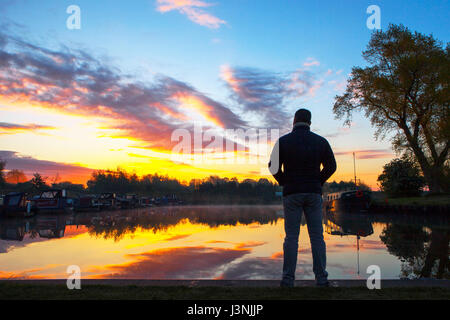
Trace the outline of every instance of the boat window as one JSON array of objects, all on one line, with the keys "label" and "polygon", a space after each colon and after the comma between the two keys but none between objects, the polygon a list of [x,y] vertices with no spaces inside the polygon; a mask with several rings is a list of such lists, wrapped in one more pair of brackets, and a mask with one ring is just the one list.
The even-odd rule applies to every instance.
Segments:
[{"label": "boat window", "polygon": [[58,194],[58,191],[46,191],[41,194],[41,198],[56,198]]}]

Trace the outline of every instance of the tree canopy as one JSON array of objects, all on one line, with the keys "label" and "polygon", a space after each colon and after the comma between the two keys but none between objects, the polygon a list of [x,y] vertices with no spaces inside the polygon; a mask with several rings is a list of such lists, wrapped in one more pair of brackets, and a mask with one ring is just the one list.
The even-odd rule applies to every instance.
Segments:
[{"label": "tree canopy", "polygon": [[6,162],[0,159],[0,187],[1,187],[5,184],[4,171],[6,164]]},{"label": "tree canopy", "polygon": [[384,138],[388,132],[394,132],[393,145],[395,150],[399,152],[408,151],[414,155],[432,192],[449,192],[450,109],[449,105],[450,49],[449,44],[444,45],[432,36],[414,32],[401,25],[390,25],[386,31],[377,31],[373,33],[367,48],[363,53],[363,57],[369,65],[365,67],[353,67],[345,93],[336,97],[333,111],[338,119],[344,118],[346,123],[350,123],[353,111],[363,111],[377,130],[376,137]]},{"label": "tree canopy", "polygon": [[394,159],[384,166],[382,174],[377,178],[381,186],[381,190],[393,197],[410,196],[419,196],[424,186],[424,180],[420,173],[420,171],[414,162],[405,157],[401,159]]}]

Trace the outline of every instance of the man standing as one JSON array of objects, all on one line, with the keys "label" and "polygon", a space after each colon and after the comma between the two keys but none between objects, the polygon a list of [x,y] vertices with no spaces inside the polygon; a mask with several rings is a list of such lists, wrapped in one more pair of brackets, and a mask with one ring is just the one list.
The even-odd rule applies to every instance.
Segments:
[{"label": "man standing", "polygon": [[281,137],[276,143],[272,152],[268,168],[274,177],[283,188],[283,202],[286,234],[283,246],[284,253],[283,272],[281,286],[292,287],[294,283],[297,260],[298,244],[302,212],[304,212],[311,244],[314,272],[317,286],[329,286],[326,268],[326,247],[323,236],[322,215],[322,186],[336,170],[336,163],[332,149],[326,139],[310,131],[311,119],[311,111],[304,109],[299,109],[295,114],[292,132]]}]

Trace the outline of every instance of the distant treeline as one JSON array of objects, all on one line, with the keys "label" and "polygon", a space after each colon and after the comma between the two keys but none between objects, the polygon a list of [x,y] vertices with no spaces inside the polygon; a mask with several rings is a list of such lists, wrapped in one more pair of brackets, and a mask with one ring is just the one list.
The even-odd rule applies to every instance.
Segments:
[{"label": "distant treeline", "polygon": [[[275,183],[265,178],[255,179],[247,179],[240,181],[235,178],[221,178],[217,176],[212,176],[202,179],[193,179],[187,184],[171,177],[155,174],[150,174],[140,177],[134,173],[129,173],[122,169],[115,170],[100,170],[94,171],[86,186],[69,182],[60,182],[46,183],[47,179],[36,173],[32,180],[16,183],[4,183],[2,192],[20,191],[35,194],[48,187],[68,189],[69,195],[84,194],[96,194],[106,192],[112,192],[118,194],[133,194],[155,198],[174,195],[189,204],[264,204],[279,203],[281,198],[278,194],[283,189]],[[324,187],[324,192],[332,192],[354,188],[354,182],[338,182],[327,183]]]}]

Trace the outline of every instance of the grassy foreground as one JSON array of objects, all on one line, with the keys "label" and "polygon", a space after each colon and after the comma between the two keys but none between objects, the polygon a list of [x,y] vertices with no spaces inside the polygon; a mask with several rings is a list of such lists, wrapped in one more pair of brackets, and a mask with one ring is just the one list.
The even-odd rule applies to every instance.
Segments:
[{"label": "grassy foreground", "polygon": [[202,287],[170,286],[166,287],[158,286],[122,286],[100,285],[88,285],[82,286],[81,290],[68,290],[65,285],[49,285],[6,283],[0,283],[0,299],[28,299],[51,300],[55,299],[76,300],[135,299],[178,300],[284,300],[297,299],[301,300],[316,299],[429,299],[450,300],[450,289],[437,287],[433,288],[428,287],[412,288],[387,288],[379,290],[369,290],[363,287],[329,288],[302,287],[290,288],[238,287]]},{"label": "grassy foreground", "polygon": [[[450,205],[450,195],[434,195],[432,196],[406,197],[396,198],[388,198],[387,203],[390,205],[404,205],[421,206],[446,205]],[[385,194],[375,195],[373,200],[377,203],[384,204],[386,198]]]}]

